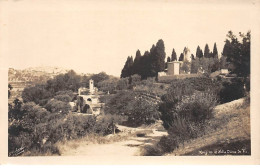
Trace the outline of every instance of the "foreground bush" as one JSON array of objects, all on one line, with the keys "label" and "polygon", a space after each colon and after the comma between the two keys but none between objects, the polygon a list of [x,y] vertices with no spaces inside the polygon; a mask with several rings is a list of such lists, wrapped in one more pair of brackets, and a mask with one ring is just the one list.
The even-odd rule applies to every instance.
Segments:
[{"label": "foreground bush", "polygon": [[202,135],[206,126],[206,120],[210,119],[213,115],[213,108],[217,105],[218,101],[218,91],[221,89],[218,85],[218,81],[211,80],[210,78],[206,78],[190,78],[182,80],[177,80],[172,83],[168,90],[168,93],[162,97],[163,102],[160,105],[159,111],[161,112],[161,119],[163,122],[163,126],[167,129],[169,136],[163,137],[154,149],[149,149],[152,153],[157,150],[160,154],[170,152],[177,148],[186,141],[188,141],[201,135]]},{"label": "foreground bush", "polygon": [[129,126],[139,126],[143,124],[147,124],[154,123],[155,121],[159,119],[159,115],[158,106],[154,100],[148,98],[142,95],[141,93],[132,91],[121,91],[116,94],[112,96],[110,100],[106,103],[105,110],[105,114],[113,114],[128,117],[127,122],[124,123],[128,125]]},{"label": "foreground bush", "polygon": [[248,87],[248,91],[250,89],[250,85],[248,81],[244,81],[243,79],[239,78],[233,78],[235,79],[227,80],[223,79],[222,82],[222,88],[220,92],[219,91],[220,98],[220,102],[223,103],[229,102],[243,97],[246,95],[246,90]]},{"label": "foreground bush", "polygon": [[[64,113],[59,113],[55,112],[51,112],[32,102],[28,102],[21,106],[16,113],[20,112],[16,117],[9,120],[8,137],[8,150],[9,156],[17,156],[22,154],[27,155],[47,155],[60,154],[55,144],[59,141],[61,141],[73,139],[80,138],[89,134],[95,134],[101,136],[113,133],[115,129],[115,125],[114,121],[112,117],[107,117],[104,119],[97,120],[96,117],[83,115],[78,116],[71,113],[68,114]],[[16,149],[22,150],[22,153],[18,153]]]}]

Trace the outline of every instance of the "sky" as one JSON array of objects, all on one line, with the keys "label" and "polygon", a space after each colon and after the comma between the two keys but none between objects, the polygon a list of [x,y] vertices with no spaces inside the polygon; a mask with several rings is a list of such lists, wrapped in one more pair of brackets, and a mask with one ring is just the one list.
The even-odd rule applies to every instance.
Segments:
[{"label": "sky", "polygon": [[250,30],[253,20],[251,9],[253,5],[252,1],[216,1],[196,1],[196,5],[190,1],[158,1],[154,0],[150,1],[121,1],[117,0],[107,1],[60,0],[62,1],[46,0],[42,1],[34,0],[14,0],[6,4],[3,13],[3,22],[6,27],[8,43],[5,43],[7,56],[6,61],[9,67],[20,69],[39,66],[57,66],[74,70],[80,73],[98,73],[103,71],[110,75],[120,76],[121,71],[128,56],[134,56],[138,48],[142,54],[160,39],[164,40],[166,56],[170,56],[174,47],[178,57],[185,47],[188,47],[193,54],[196,55],[196,49],[198,45],[204,50],[206,42],[212,52],[215,41],[220,55],[222,51],[227,32],[231,30],[236,34]]}]

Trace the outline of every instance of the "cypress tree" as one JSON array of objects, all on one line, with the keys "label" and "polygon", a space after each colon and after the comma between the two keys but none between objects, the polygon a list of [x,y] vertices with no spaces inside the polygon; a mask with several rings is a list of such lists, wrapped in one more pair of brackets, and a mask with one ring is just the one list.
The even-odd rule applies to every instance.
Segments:
[{"label": "cypress tree", "polygon": [[142,78],[142,79],[146,79],[146,78],[151,76],[150,70],[150,66],[151,60],[149,51],[145,51],[144,55],[141,57],[140,64],[142,67],[140,70],[140,74]]},{"label": "cypress tree", "polygon": [[202,58],[203,57],[203,53],[200,47],[201,46],[198,46],[196,52],[196,58]]},{"label": "cypress tree", "polygon": [[223,50],[222,55],[227,57],[228,56],[230,55],[232,51],[232,47],[230,41],[228,40],[226,40],[225,43]]},{"label": "cypress tree", "polygon": [[133,57],[128,56],[128,57],[123,68],[121,72],[121,76],[119,77],[123,78],[128,77],[132,75],[133,61]]},{"label": "cypress tree", "polygon": [[166,55],[165,50],[164,43],[162,39],[161,39],[155,44],[157,45],[153,48],[151,48],[151,53],[150,51],[151,57],[151,70],[152,76],[156,76],[158,72],[163,71],[165,68],[165,59]]},{"label": "cypress tree", "polygon": [[208,44],[206,44],[205,47],[204,52],[204,56],[205,58],[209,58],[210,56],[210,52]]},{"label": "cypress tree", "polygon": [[217,48],[216,43],[214,43],[213,52],[213,58],[218,58],[218,52]]},{"label": "cypress tree", "polygon": [[171,59],[168,55],[167,60],[167,62],[171,62]]},{"label": "cypress tree", "polygon": [[192,60],[195,60],[195,57],[192,53],[191,56]]},{"label": "cypress tree", "polygon": [[183,61],[184,59],[184,55],[185,54],[181,53],[179,59],[179,61]]},{"label": "cypress tree", "polygon": [[171,57],[171,61],[177,61],[177,55],[174,48],[173,48]]},{"label": "cypress tree", "polygon": [[140,67],[141,53],[139,49],[138,51],[137,49],[136,54],[133,65],[133,72],[131,73],[136,74],[140,74],[141,67]]}]

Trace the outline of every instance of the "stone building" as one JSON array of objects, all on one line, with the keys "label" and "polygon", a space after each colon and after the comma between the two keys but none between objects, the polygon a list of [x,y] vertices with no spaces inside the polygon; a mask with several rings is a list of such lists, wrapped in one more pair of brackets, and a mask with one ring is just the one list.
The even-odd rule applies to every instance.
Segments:
[{"label": "stone building", "polygon": [[170,62],[167,62],[167,67],[169,68],[165,69],[166,70],[162,72],[158,72],[158,77],[165,76],[170,76],[179,75],[180,73],[180,69],[181,61],[174,61]]}]

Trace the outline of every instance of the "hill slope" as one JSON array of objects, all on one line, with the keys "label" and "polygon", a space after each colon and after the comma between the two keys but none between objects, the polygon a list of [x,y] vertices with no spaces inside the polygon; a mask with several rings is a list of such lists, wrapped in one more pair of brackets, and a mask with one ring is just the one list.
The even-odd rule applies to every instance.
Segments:
[{"label": "hill slope", "polygon": [[198,138],[185,143],[184,145],[177,149],[172,153],[167,155],[251,155],[250,141],[251,143],[250,136],[250,109],[249,104],[245,104],[243,98],[234,101],[216,106],[215,111],[214,118],[210,120],[210,123],[204,136]]}]

